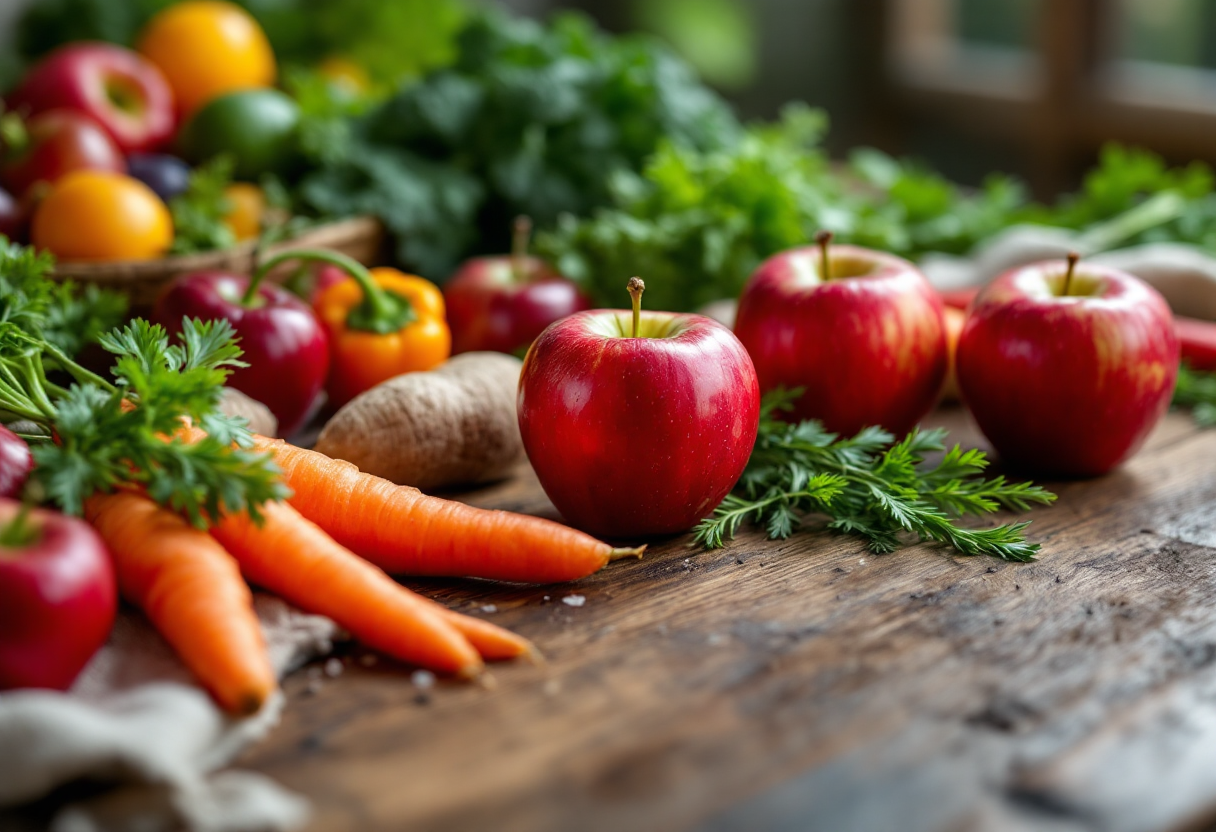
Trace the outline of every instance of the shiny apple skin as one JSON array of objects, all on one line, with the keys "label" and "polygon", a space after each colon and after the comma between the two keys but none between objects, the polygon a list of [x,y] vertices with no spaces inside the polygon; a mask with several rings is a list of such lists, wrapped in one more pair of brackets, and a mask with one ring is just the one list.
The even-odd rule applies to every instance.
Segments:
[{"label": "shiny apple skin", "polygon": [[532,257],[523,258],[518,276],[511,256],[476,257],[464,263],[444,286],[445,305],[453,339],[453,354],[471,351],[496,351],[514,354],[525,349],[552,323],[573,313],[590,309],[593,303],[575,283],[561,276],[542,260]]},{"label": "shiny apple skin", "polygon": [[643,311],[643,320],[659,325],[666,321],[677,333],[665,338],[629,338],[613,336],[616,315],[628,332],[630,312],[595,310],[576,313],[549,326],[533,344],[525,359],[519,388],[518,415],[525,449],[547,495],[568,522],[597,536],[613,539],[639,539],[686,531],[714,510],[738,480],[752,451],[758,426],[759,390],[754,367],[744,348],[729,330],[707,317]]},{"label": "shiny apple skin", "polygon": [[975,298],[959,341],[956,367],[961,394],[980,428],[1008,467],[1035,473],[1077,477],[1096,476],[1108,472],[1135,453],[1168,408],[1176,380],[1180,348],[1169,307],[1159,293],[1135,277],[1114,269],[1080,263],[1072,282],[1092,281],[1095,295],[1056,297],[1051,287],[1062,282],[1066,267],[1062,260],[1023,266],[999,276]]},{"label": "shiny apple skin", "polygon": [[277,418],[280,436],[290,436],[303,425],[318,400],[328,375],[329,361],[328,336],[311,308],[302,300],[279,285],[264,281],[259,287],[257,304],[247,307],[239,303],[248,286],[249,277],[223,272],[197,272],[179,278],[162,290],[153,311],[152,320],[173,333],[180,332],[183,316],[208,320],[224,318],[230,321],[238,337],[247,367],[234,370],[228,384],[267,406]]},{"label": "shiny apple skin", "polygon": [[942,388],[949,363],[942,301],[924,277],[910,262],[889,254],[847,245],[835,245],[830,249],[833,268],[853,266],[870,270],[863,276],[819,279],[821,253],[817,246],[800,247],[772,256],[757,268],[742,292],[734,330],[754,360],[762,392],[778,387],[805,389],[789,419],[820,419],[828,430],[850,437],[866,426],[879,425],[902,436],[932,409]]},{"label": "shiny apple skin", "polygon": [[[10,109],[37,113],[52,109],[69,109],[86,115],[106,131],[123,153],[150,151],[163,146],[175,132],[176,120],[173,95],[167,81],[156,66],[135,52],[114,44],[99,42],[76,42],[57,48],[31,68],[7,100]],[[122,100],[112,94],[112,90],[122,90]]]}]

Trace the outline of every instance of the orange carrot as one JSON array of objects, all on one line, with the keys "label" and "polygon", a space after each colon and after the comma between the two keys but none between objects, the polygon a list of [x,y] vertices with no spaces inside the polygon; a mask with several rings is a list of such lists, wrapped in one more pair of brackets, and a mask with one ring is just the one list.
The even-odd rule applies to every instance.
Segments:
[{"label": "orange carrot", "polygon": [[645,548],[616,549],[585,534],[549,520],[508,512],[479,509],[454,501],[424,495],[420,491],[360,472],[354,465],[274,439],[257,437],[257,448],[272,451],[286,481],[294,493],[289,502],[341,544],[390,573],[416,575],[483,578],[533,583],[569,582],[600,570],[610,561],[625,557],[640,557]]},{"label": "orange carrot", "polygon": [[466,677],[478,676],[485,667],[477,651],[431,603],[396,583],[381,570],[349,551],[287,504],[271,502],[263,506],[264,523],[259,527],[244,513],[225,516],[211,528],[211,533],[235,559],[247,579],[272,591],[305,610],[330,617],[365,644],[397,658],[436,670]]},{"label": "orange carrot", "polygon": [[140,608],[188,667],[225,710],[242,714],[256,712],[278,687],[253,607],[251,594],[235,562],[210,535],[189,525],[183,518],[142,495],[128,491],[109,494],[95,494],[85,503],[85,514],[111,551],[122,596]]},{"label": "orange carrot", "polygon": [[423,599],[433,604],[443,618],[468,639],[484,660],[491,661],[498,661],[527,656],[540,661],[541,654],[530,641],[517,634],[486,621],[456,612],[428,599]]}]

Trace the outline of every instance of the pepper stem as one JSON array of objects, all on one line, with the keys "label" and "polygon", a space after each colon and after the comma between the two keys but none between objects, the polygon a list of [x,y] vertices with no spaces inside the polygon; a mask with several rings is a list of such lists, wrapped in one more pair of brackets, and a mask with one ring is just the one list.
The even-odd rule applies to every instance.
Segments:
[{"label": "pepper stem", "polygon": [[1080,258],[1080,255],[1074,251],[1067,254],[1067,268],[1061,293],[1061,296],[1068,296],[1075,270],[1076,265]]},{"label": "pepper stem", "polygon": [[821,270],[820,279],[825,281],[830,279],[830,258],[829,249],[833,236],[832,232],[825,230],[818,231],[814,238],[815,243],[820,247],[821,261]]},{"label": "pepper stem", "polygon": [[632,301],[632,338],[639,338],[641,303],[641,298],[645,288],[644,281],[639,277],[635,276],[629,279],[627,286],[627,290],[631,297]]},{"label": "pepper stem", "polygon": [[528,249],[532,228],[532,222],[529,216],[521,215],[515,218],[513,226],[511,256],[512,270],[514,278],[519,281],[525,277]]},{"label": "pepper stem", "polygon": [[397,332],[416,319],[416,315],[408,299],[403,296],[387,291],[377,284],[368,269],[353,259],[336,251],[317,249],[298,249],[278,253],[261,262],[251,276],[249,285],[241,300],[242,306],[251,304],[261,283],[269,272],[284,262],[295,260],[328,263],[342,269],[358,283],[364,299],[351,313],[352,320],[347,320],[351,328],[383,334]]}]

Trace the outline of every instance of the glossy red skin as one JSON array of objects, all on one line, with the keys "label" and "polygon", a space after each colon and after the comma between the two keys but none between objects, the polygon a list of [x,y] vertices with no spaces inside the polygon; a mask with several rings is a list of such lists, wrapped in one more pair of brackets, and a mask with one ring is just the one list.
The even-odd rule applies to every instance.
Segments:
[{"label": "glossy red skin", "polygon": [[230,385],[266,405],[278,419],[280,435],[289,436],[304,424],[325,384],[329,366],[328,337],[311,308],[302,300],[277,284],[263,282],[258,288],[259,303],[247,308],[239,302],[249,284],[249,277],[222,272],[198,272],[177,279],[163,290],[154,307],[152,319],[171,332],[180,332],[183,317],[208,319],[226,318],[233,324],[248,367],[235,370],[229,380]]},{"label": "glossy red skin", "polygon": [[31,117],[24,123],[29,135],[29,144],[18,153],[11,155],[7,153],[0,167],[0,182],[15,195],[22,196],[37,182],[52,183],[64,175],[75,170],[90,169],[126,173],[126,163],[121,151],[104,131],[84,115],[67,110],[50,110]]},{"label": "glossy red skin", "polygon": [[[0,688],[27,687],[67,689],[108,636],[114,620],[117,603],[116,583],[111,559],[100,537],[83,521],[45,510],[32,510],[28,521],[41,531],[38,540],[23,548],[0,547]],[[6,526],[20,511],[20,502],[0,499],[0,526]]]},{"label": "glossy red skin", "polygon": [[6,190],[0,189],[0,234],[11,241],[20,242],[26,238],[29,214],[25,206]]},{"label": "glossy red skin", "polygon": [[33,461],[30,449],[27,443],[7,428],[0,424],[0,498],[14,498],[19,496],[33,468]]},{"label": "glossy red skin", "polygon": [[908,431],[933,408],[943,385],[949,363],[941,298],[912,264],[890,254],[837,244],[830,249],[834,265],[855,263],[872,269],[864,276],[819,280],[820,248],[800,247],[770,257],[753,273],[741,296],[734,330],[754,360],[762,392],[779,386],[806,390],[789,419],[820,419],[828,430],[850,437],[866,426],[879,425],[900,436]]},{"label": "glossy red skin", "polygon": [[685,531],[712,512],[734,485],[750,457],[758,426],[759,390],[754,368],[744,348],[726,327],[702,316],[643,312],[645,318],[673,320],[680,332],[669,338],[621,338],[595,326],[615,326],[611,317],[620,315],[627,328],[630,313],[608,310],[578,312],[549,326],[533,344],[523,365],[518,398],[519,421],[525,449],[547,495],[570,524],[602,537],[636,539]]},{"label": "glossy red skin", "polygon": [[470,351],[494,351],[514,353],[527,348],[550,324],[573,313],[590,309],[593,303],[574,283],[553,270],[542,260],[532,257],[523,258],[520,273],[516,273],[515,260],[509,256],[474,258],[464,263],[443,287],[448,321],[452,332],[453,354]]},{"label": "glossy red skin", "polygon": [[1073,279],[1094,281],[1095,296],[1056,297],[1050,287],[1062,283],[1065,267],[1063,260],[1027,265],[1003,274],[983,290],[974,301],[958,344],[957,373],[962,396],[983,432],[1008,466],[1037,473],[1068,476],[1096,476],[1107,472],[1135,453],[1169,406],[1179,364],[1179,345],[1169,307],[1159,293],[1138,279],[1117,270],[1081,263]]},{"label": "glossy red skin", "polygon": [[[123,153],[152,151],[165,145],[174,133],[176,122],[173,93],[158,68],[135,52],[113,44],[97,42],[76,42],[56,49],[32,67],[8,98],[9,109],[36,113],[62,108],[77,111],[90,118],[106,131]],[[110,96],[110,88],[120,86],[133,103],[128,110]]]},{"label": "glossy red skin", "polygon": [[1216,371],[1216,322],[1180,317],[1175,318],[1176,333],[1180,342],[1181,359],[1193,369],[1204,371]]}]

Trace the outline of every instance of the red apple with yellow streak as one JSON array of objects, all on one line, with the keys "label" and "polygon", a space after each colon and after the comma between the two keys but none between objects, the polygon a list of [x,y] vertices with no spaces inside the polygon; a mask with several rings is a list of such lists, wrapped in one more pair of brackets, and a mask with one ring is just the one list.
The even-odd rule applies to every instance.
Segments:
[{"label": "red apple with yellow streak", "polygon": [[522,367],[518,398],[518,418],[525,450],[547,495],[569,524],[607,538],[640,538],[684,532],[713,511],[734,486],[751,456],[757,433],[760,399],[755,370],[745,349],[727,327],[699,315],[640,311],[643,282],[635,277],[629,283],[634,312],[602,309],[577,312],[550,325],[532,345]]},{"label": "red apple with yellow streak", "polygon": [[1078,262],[1075,254],[1064,260],[1034,263],[1006,272],[982,290],[973,303],[959,341],[957,371],[962,396],[980,427],[1007,465],[1038,473],[1069,476],[1095,476],[1107,472],[1135,453],[1169,406],[1179,363],[1179,345],[1171,312],[1160,294],[1142,281],[1116,269]]},{"label": "red apple with yellow streak", "polygon": [[908,431],[931,410],[939,395],[947,369],[947,347],[941,298],[913,264],[894,255],[849,245],[831,245],[831,233],[821,232],[816,238],[818,245],[796,248],[772,256],[758,267],[741,294],[735,331],[754,361],[763,392],[779,386],[805,390],[790,417],[798,419],[820,419],[828,430],[850,436],[867,426],[879,425],[898,435]]}]

